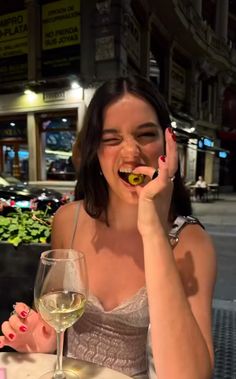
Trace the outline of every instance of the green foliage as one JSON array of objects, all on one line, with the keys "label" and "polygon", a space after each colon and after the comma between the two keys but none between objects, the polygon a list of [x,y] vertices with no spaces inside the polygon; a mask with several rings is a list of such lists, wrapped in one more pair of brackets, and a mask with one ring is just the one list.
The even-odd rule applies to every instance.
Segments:
[{"label": "green foliage", "polygon": [[45,243],[50,242],[51,230],[51,225],[52,217],[48,215],[47,216],[47,212],[37,211],[22,211],[21,209],[17,209],[15,213],[8,214],[8,216],[4,216],[0,215],[0,241],[4,241],[12,244],[17,247],[20,243]]}]

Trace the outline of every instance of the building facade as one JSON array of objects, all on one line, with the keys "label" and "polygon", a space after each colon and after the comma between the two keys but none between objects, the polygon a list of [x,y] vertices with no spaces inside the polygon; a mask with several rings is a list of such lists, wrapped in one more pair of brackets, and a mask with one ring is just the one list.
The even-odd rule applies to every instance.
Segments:
[{"label": "building facade", "polygon": [[0,170],[34,182],[47,179],[73,178],[68,174],[62,175],[69,163],[73,143],[82,124],[85,110],[96,87],[106,79],[134,73],[146,76],[157,86],[168,102],[173,126],[176,130],[180,154],[181,172],[187,182],[194,181],[201,174],[207,182],[236,187],[236,175],[232,169],[236,160],[235,138],[236,74],[236,5],[230,0],[120,0],[19,0],[0,5]]}]

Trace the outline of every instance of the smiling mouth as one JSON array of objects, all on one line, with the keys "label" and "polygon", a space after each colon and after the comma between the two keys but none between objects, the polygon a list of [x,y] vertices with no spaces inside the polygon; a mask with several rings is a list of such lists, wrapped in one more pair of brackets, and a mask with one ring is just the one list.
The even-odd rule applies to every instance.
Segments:
[{"label": "smiling mouth", "polygon": [[121,179],[130,184],[133,186],[139,185],[143,183],[145,178],[145,175],[141,174],[135,174],[131,172],[123,172],[119,171],[119,175]]}]

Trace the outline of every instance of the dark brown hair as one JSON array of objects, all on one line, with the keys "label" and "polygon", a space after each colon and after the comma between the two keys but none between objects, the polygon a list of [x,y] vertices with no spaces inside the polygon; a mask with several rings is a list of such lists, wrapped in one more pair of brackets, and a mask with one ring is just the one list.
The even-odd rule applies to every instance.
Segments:
[{"label": "dark brown hair", "polygon": [[[101,214],[107,215],[107,208],[109,199],[107,182],[101,172],[100,166],[97,155],[98,148],[99,148],[102,135],[104,108],[121,97],[127,92],[144,99],[153,107],[157,115],[163,131],[171,125],[168,108],[164,100],[154,85],[146,79],[138,76],[122,77],[113,79],[106,82],[97,89],[90,103],[86,113],[83,125],[78,137],[79,138],[78,153],[80,156],[80,165],[78,175],[78,180],[75,192],[75,200],[83,199],[85,208],[89,215],[94,218],[99,218]],[[170,213],[170,218],[173,219],[179,215],[187,215],[191,214],[191,203],[187,192],[184,186],[178,169],[174,182],[174,188]]]}]

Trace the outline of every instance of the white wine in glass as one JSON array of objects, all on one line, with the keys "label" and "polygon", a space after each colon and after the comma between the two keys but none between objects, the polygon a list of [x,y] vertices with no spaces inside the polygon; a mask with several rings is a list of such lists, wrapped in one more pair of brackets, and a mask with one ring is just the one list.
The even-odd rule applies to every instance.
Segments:
[{"label": "white wine in glass", "polygon": [[85,258],[83,253],[72,249],[56,249],[47,251],[41,253],[40,261],[36,277],[34,291],[34,300],[36,309],[44,320],[55,329],[57,337],[57,362],[55,371],[49,372],[41,376],[40,379],[75,379],[79,376],[71,370],[64,371],[62,367],[63,348],[64,340],[64,333],[66,329],[74,324],[82,315],[84,311],[88,292],[88,282]]}]

